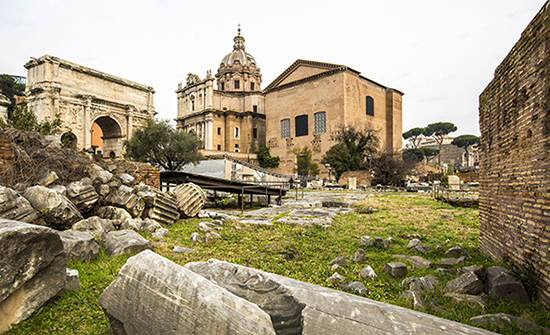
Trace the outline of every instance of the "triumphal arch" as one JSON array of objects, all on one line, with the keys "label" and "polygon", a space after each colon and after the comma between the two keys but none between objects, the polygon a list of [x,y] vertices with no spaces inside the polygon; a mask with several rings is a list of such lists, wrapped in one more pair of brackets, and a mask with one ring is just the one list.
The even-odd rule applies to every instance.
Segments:
[{"label": "triumphal arch", "polygon": [[[92,149],[98,152],[100,147],[101,154],[105,157],[119,157],[122,152],[122,140],[129,139],[133,131],[145,123],[146,119],[156,114],[153,104],[153,88],[83,66],[50,55],[46,55],[39,58],[33,58],[24,66],[28,69],[26,92],[28,104],[39,120],[47,118],[52,119],[58,114],[63,122],[60,137],[63,141],[78,149]],[[103,133],[99,137],[97,133]]]}]

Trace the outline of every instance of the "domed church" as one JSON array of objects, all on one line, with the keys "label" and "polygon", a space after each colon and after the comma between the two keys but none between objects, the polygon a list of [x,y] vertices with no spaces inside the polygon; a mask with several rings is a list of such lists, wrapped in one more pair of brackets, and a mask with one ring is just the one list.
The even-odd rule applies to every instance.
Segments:
[{"label": "domed church", "polygon": [[177,90],[178,108],[176,121],[178,129],[196,134],[204,141],[203,155],[212,155],[223,152],[244,158],[256,152],[260,145],[268,145],[272,156],[279,156],[281,160],[278,172],[291,174],[295,164],[294,150],[308,146],[313,152],[313,161],[319,164],[322,177],[326,177],[327,172],[320,162],[324,153],[334,145],[341,126],[368,127],[379,130],[380,150],[400,150],[402,146],[402,92],[382,85],[363,76],[359,72],[347,66],[299,59],[288,68],[263,90],[261,85],[262,77],[254,57],[246,52],[243,38],[239,27],[238,34],[234,39],[233,51],[224,57],[214,78],[210,72],[202,80],[195,74],[188,74],[186,85],[180,83]]},{"label": "domed church", "polygon": [[[265,96],[261,88],[261,75],[253,56],[246,52],[244,44],[245,39],[241,36],[239,27],[238,35],[234,39],[233,51],[223,58],[215,78],[208,71],[205,79],[201,80],[197,75],[189,73],[184,87],[180,82],[177,92],[178,106],[176,122],[178,129],[197,134],[202,140],[204,144],[204,154],[209,155],[219,151],[235,153],[255,153],[260,145],[265,145],[266,116],[264,108]],[[216,79],[217,90],[213,88]]]}]

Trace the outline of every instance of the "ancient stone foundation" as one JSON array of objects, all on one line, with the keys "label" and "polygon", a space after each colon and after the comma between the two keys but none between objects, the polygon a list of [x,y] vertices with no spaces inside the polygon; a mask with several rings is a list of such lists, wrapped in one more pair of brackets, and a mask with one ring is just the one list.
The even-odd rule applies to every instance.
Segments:
[{"label": "ancient stone foundation", "polygon": [[517,43],[495,72],[494,78],[480,96],[481,159],[480,176],[480,239],[479,244],[482,251],[497,259],[508,259],[517,264],[533,265],[538,278],[538,291],[543,302],[550,307],[550,260],[549,256],[550,240],[550,92],[550,43],[550,4],[547,3],[529,25]]}]

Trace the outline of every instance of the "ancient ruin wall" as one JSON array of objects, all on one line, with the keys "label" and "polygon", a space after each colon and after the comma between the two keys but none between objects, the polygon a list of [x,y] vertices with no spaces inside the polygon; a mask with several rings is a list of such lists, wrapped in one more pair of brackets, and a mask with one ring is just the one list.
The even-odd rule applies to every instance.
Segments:
[{"label": "ancient ruin wall", "polygon": [[494,78],[481,95],[479,108],[481,133],[480,182],[480,236],[479,245],[482,251],[497,259],[506,258],[517,264],[532,264],[537,271],[539,294],[546,306],[550,306],[550,124],[550,78],[549,55],[550,39],[549,4],[547,3],[526,29],[517,43],[495,72]]}]

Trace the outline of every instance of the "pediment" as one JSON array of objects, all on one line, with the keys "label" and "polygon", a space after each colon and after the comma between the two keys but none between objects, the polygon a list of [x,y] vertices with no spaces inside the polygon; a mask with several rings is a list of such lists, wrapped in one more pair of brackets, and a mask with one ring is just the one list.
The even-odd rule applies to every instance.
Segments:
[{"label": "pediment", "polygon": [[280,86],[295,82],[311,77],[327,72],[329,72],[340,69],[348,69],[346,66],[334,64],[318,62],[303,60],[297,60],[270,84],[265,90],[270,90]]}]

